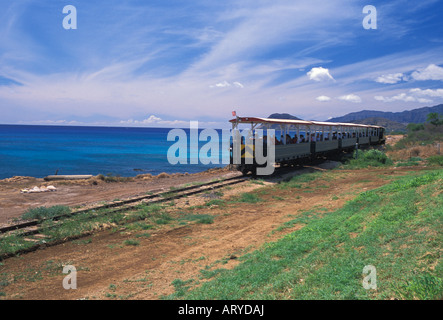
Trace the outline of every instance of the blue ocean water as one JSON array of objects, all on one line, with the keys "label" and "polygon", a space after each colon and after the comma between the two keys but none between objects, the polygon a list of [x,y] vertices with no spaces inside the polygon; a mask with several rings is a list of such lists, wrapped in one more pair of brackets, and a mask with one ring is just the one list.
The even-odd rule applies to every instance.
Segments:
[{"label": "blue ocean water", "polygon": [[[155,175],[163,172],[170,173],[191,173],[200,172],[215,167],[223,167],[221,153],[221,140],[220,145],[219,164],[188,164],[179,164],[173,165],[168,162],[167,155],[168,150],[176,141],[167,141],[168,132],[172,129],[164,128],[85,127],[75,126],[43,126],[21,125],[0,125],[0,179],[8,178],[14,176],[31,176],[40,178],[57,173],[62,174],[110,174],[128,177],[146,173]],[[195,157],[199,150],[190,151],[188,142],[188,157]],[[183,129],[189,134],[189,129]],[[217,130],[221,137],[221,130]],[[201,141],[200,146],[206,143]]]}]

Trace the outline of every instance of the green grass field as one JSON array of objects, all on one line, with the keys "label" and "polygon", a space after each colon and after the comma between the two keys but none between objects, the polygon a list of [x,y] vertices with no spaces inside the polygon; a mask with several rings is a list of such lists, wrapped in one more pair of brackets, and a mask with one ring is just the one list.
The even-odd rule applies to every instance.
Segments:
[{"label": "green grass field", "polygon": [[[362,193],[339,209],[333,212],[328,212],[311,210],[302,214],[291,222],[304,225],[301,229],[287,235],[275,242],[267,244],[260,249],[241,257],[241,263],[232,270],[219,269],[210,280],[202,283],[191,279],[181,280],[180,291],[166,298],[201,299],[383,299],[443,299],[443,274],[441,252],[443,221],[443,169],[419,173],[412,173],[378,189]],[[368,264],[375,267],[377,289],[365,289],[362,282],[365,277],[363,270]]]}]

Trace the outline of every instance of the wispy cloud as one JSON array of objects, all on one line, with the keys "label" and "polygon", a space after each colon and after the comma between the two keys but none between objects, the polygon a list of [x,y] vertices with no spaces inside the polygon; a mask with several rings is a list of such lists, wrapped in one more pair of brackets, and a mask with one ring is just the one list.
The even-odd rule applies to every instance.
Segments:
[{"label": "wispy cloud", "polygon": [[433,98],[439,100],[443,100],[443,89],[438,89],[434,90],[430,89],[426,89],[424,90],[419,88],[410,89],[407,93],[400,93],[392,97],[376,96],[373,99],[384,102],[390,102],[401,101],[408,102],[429,103],[433,103],[434,100],[428,98]]},{"label": "wispy cloud", "polygon": [[244,88],[244,85],[242,83],[238,82],[228,83],[230,82],[224,81],[219,83],[218,83],[214,85],[210,85],[211,88],[224,88],[229,87]]},{"label": "wispy cloud", "polygon": [[391,74],[383,75],[379,77],[378,77],[374,80],[379,83],[390,84],[394,84],[407,79],[403,73],[394,73],[396,74]]}]

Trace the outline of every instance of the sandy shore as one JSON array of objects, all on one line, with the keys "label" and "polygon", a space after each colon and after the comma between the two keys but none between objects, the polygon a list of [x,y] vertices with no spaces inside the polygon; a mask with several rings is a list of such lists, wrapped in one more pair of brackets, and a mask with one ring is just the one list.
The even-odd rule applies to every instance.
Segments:
[{"label": "sandy shore", "polygon": [[[114,182],[107,182],[98,176],[93,177],[85,180],[46,181],[42,178],[26,177],[16,177],[0,180],[0,225],[8,224],[15,218],[19,217],[28,209],[43,206],[64,205],[72,207],[79,207],[94,204],[113,201],[117,199],[121,200],[155,191],[168,190],[172,187],[176,187],[182,185],[194,182],[203,182],[218,178],[238,175],[238,171],[232,171],[226,166],[225,168],[217,168],[194,174],[170,174],[162,173],[156,176],[148,174],[129,178],[122,178]],[[54,186],[57,191],[36,193],[23,193],[20,191],[26,188],[40,187]]]}]

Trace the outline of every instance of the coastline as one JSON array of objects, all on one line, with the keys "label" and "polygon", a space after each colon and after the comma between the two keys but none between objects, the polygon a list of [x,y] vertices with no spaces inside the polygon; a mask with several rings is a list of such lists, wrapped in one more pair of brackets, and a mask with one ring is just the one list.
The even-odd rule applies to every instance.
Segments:
[{"label": "coastline", "polygon": [[[156,175],[150,174],[151,173],[138,174],[134,176],[125,176],[110,174],[105,175],[103,174],[92,175],[87,173],[83,174],[75,174],[77,175],[92,176],[87,179],[71,179],[70,181],[76,182],[83,180],[95,180],[97,179],[111,182],[112,180],[121,182],[140,179],[144,180],[151,179],[160,179],[168,177],[193,176],[208,173],[221,172],[229,170],[230,165],[226,165],[225,167],[216,167],[192,173],[184,172],[185,173],[177,172],[168,173],[166,172],[162,172]],[[0,184],[4,183],[22,181],[39,181],[41,180],[46,182],[45,178],[51,176],[57,176],[55,175],[49,175],[45,177],[39,178],[41,177],[27,176],[15,175],[10,177],[0,179]],[[69,179],[64,180],[61,179],[57,181],[69,181]]]}]

